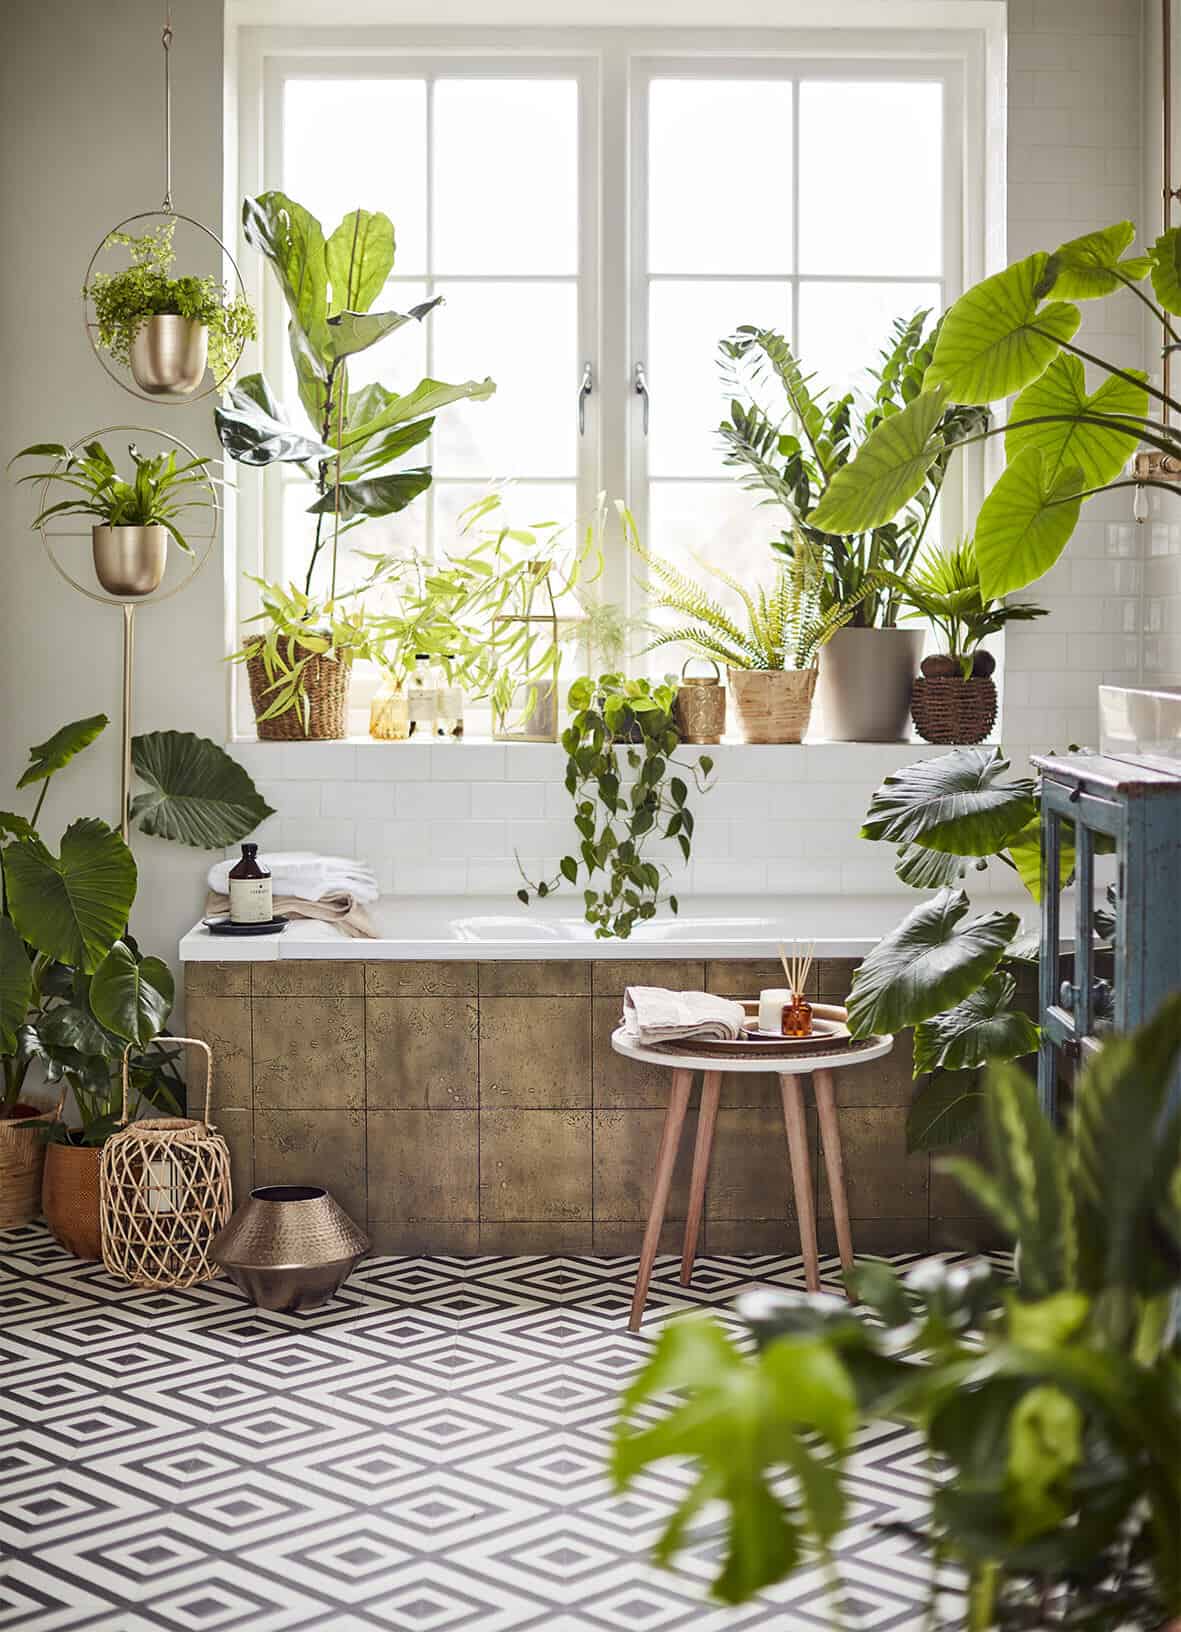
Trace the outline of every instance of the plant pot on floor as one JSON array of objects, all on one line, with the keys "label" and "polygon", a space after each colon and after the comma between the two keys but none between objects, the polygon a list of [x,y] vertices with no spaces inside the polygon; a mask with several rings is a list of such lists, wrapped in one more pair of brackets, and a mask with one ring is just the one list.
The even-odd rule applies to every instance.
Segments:
[{"label": "plant pot on floor", "polygon": [[868,742],[905,740],[908,734],[911,687],[922,653],[924,635],[922,630],[845,627],[837,631],[821,649],[818,699],[825,735],[829,740]]},{"label": "plant pot on floor", "polygon": [[158,588],[164,573],[167,557],[168,531],[162,526],[119,526],[95,525],[92,529],[92,547],[95,572],[101,586],[108,594],[122,598],[147,596]]},{"label": "plant pot on floor", "polygon": [[41,1120],[44,1114],[30,1104],[18,1101],[10,1115],[0,1118],[0,1230],[13,1228],[31,1221],[41,1211],[41,1190],[46,1147],[39,1128],[30,1125]]},{"label": "plant pot on floor", "polygon": [[278,1185],[257,1187],[212,1241],[209,1255],[260,1308],[292,1313],[315,1308],[332,1298],[370,1246],[370,1240],[325,1190],[319,1186]]},{"label": "plant pot on floor", "polygon": [[173,314],[157,314],[144,318],[136,330],[129,349],[130,369],[136,384],[147,394],[165,396],[186,396],[196,390],[205,376],[208,354],[208,327],[200,321]]},{"label": "plant pot on floor", "polygon": [[[263,648],[259,641],[245,662],[259,739],[272,741],[335,740],[346,736],[351,653],[339,653],[334,656],[314,654],[302,669],[302,689],[307,701],[306,715],[299,703],[270,719],[260,719],[275,698],[262,654]],[[285,662],[290,662],[290,640],[280,639],[278,648]]]},{"label": "plant pot on floor", "polygon": [[814,667],[806,669],[727,670],[730,691],[742,738],[746,743],[799,743],[808,728],[818,673]]},{"label": "plant pot on floor", "polygon": [[79,1259],[96,1260],[101,1258],[100,1168],[101,1148],[54,1143],[46,1147],[42,1194],[42,1205],[48,1227],[60,1245]]},{"label": "plant pot on floor", "polygon": [[923,740],[935,744],[969,745],[984,741],[995,723],[997,712],[997,695],[994,681],[989,677],[948,676],[944,677],[920,677],[913,681],[911,712],[916,729]]}]

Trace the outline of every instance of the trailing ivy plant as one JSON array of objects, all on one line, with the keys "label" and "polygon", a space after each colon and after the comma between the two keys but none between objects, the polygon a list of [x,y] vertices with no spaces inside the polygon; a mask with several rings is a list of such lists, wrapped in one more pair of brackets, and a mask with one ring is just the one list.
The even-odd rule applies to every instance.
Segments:
[{"label": "trailing ivy plant", "polygon": [[[585,916],[599,938],[628,938],[636,924],[652,920],[664,899],[673,913],[679,911],[676,894],[662,895],[671,868],[644,854],[653,839],[675,842],[688,864],[695,822],[688,803],[690,780],[700,794],[708,790],[714,762],[708,754],[683,762],[674,757],[681,741],[675,718],[676,684],[608,675],[576,679],[568,694],[572,718],[561,739],[567,755],[565,785],[574,805],[574,822],[580,838],[577,853],[562,857],[555,879],[533,883],[521,868],[526,885],[516,893],[524,905],[584,878]],[[620,757],[633,777],[625,779]]]}]

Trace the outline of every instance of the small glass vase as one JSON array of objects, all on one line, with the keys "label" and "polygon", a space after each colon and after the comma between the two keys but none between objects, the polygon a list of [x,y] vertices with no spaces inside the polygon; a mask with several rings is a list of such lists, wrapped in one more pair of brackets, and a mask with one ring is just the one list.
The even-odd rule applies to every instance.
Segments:
[{"label": "small glass vase", "polygon": [[791,1038],[808,1038],[812,1033],[812,1005],[801,996],[796,996],[783,1008],[782,1021],[782,1035]]},{"label": "small glass vase", "polygon": [[380,685],[371,702],[369,733],[375,739],[389,741],[403,741],[409,739],[409,700],[404,689],[387,677]]}]

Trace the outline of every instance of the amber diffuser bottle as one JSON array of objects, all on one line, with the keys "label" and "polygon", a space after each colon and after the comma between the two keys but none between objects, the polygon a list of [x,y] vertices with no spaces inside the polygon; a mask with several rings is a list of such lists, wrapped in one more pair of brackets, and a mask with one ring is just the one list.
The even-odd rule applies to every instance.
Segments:
[{"label": "amber diffuser bottle", "polygon": [[242,844],[242,858],[229,873],[230,921],[235,924],[270,923],[274,916],[271,873],[257,858],[258,844],[248,842]]}]

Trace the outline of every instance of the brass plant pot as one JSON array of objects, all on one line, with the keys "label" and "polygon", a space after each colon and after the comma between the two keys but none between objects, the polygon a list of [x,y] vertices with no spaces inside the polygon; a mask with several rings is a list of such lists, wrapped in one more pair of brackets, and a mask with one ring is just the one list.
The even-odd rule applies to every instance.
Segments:
[{"label": "brass plant pot", "polygon": [[61,1246],[81,1260],[99,1260],[102,1254],[100,1195],[101,1148],[54,1143],[47,1146],[42,1187],[42,1207],[49,1230]]},{"label": "brass plant pot", "polygon": [[129,349],[130,368],[135,383],[147,394],[165,396],[183,396],[191,394],[200,385],[206,371],[208,352],[208,330],[206,324],[174,314],[157,314],[143,320],[136,330]]},{"label": "brass plant pot", "polygon": [[139,597],[151,594],[159,587],[166,566],[168,533],[164,526],[117,526],[97,525],[92,528],[93,561],[100,586],[109,594],[120,597]]},{"label": "brass plant pot", "polygon": [[317,1308],[334,1296],[370,1245],[369,1239],[325,1190],[317,1186],[279,1185],[257,1187],[213,1240],[209,1255],[259,1308],[290,1313]]}]

